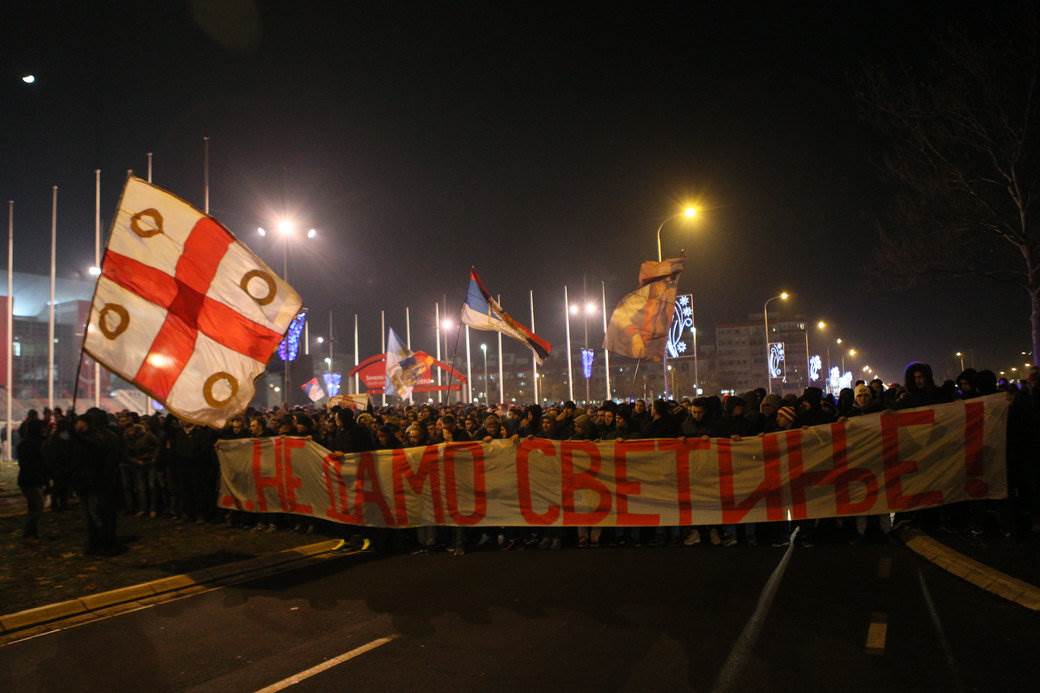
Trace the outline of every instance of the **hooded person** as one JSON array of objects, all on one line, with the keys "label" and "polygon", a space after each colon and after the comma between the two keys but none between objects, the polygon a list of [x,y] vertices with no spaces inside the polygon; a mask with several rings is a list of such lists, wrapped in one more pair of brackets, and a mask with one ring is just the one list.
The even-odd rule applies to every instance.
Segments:
[{"label": "hooded person", "polygon": [[905,384],[906,392],[899,402],[900,409],[928,406],[949,401],[940,388],[935,383],[932,368],[927,364],[915,362],[906,367],[905,374]]},{"label": "hooded person", "polygon": [[822,407],[823,395],[823,389],[816,387],[807,387],[799,401],[798,426],[812,426],[830,423],[834,420],[833,415]]},{"label": "hooded person", "polygon": [[978,373],[973,368],[968,368],[961,372],[956,379],[957,397],[961,399],[969,399],[979,395],[977,380],[978,380]]},{"label": "hooded person", "polygon": [[733,395],[727,398],[725,402],[725,413],[718,422],[717,433],[718,437],[738,437],[756,435],[754,423],[746,416],[747,404],[745,398]]}]

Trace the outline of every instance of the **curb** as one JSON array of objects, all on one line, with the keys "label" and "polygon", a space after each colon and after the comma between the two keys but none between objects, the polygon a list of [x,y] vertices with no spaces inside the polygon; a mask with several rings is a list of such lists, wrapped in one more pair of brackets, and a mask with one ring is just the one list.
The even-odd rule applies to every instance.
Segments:
[{"label": "curb", "polygon": [[917,554],[950,573],[965,580],[986,591],[1031,610],[1040,612],[1040,588],[1031,584],[1015,578],[966,556],[939,541],[916,530],[904,530],[901,534],[904,544]]},{"label": "curb", "polygon": [[[73,619],[78,623],[89,621],[93,613],[105,610],[124,611],[214,589],[222,586],[277,573],[312,559],[328,557],[343,548],[345,541],[341,540],[330,540],[293,548],[237,562],[164,578],[59,602],[0,616],[0,644],[27,637],[31,629],[56,626],[58,621]],[[336,555],[351,555],[355,552],[343,552]]]}]

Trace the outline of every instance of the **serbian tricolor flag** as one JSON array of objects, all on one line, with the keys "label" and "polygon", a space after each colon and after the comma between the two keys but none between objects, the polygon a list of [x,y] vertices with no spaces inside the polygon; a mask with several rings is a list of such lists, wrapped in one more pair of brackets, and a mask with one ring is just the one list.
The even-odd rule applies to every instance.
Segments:
[{"label": "serbian tricolor flag", "polygon": [[665,341],[675,303],[678,278],[685,266],[685,258],[673,258],[662,262],[646,261],[641,264],[639,275],[640,288],[624,296],[613,311],[604,339],[604,348],[614,353],[640,359],[659,361],[663,358]]},{"label": "serbian tricolor flag", "polygon": [[311,402],[316,402],[322,399],[326,396],[324,391],[319,383],[317,377],[313,377],[312,379],[301,385],[301,389],[305,392]]},{"label": "serbian tricolor flag", "polygon": [[182,420],[217,427],[244,410],[254,395],[254,380],[259,377],[302,304],[299,294],[220,224],[172,194],[135,177],[129,177],[121,196],[95,291],[83,350],[111,371],[138,387]]},{"label": "serbian tricolor flag", "polygon": [[471,269],[466,301],[462,313],[462,322],[476,330],[499,332],[523,343],[532,350],[539,364],[550,355],[552,348],[551,344],[534,333],[505,312],[486,288],[475,271]]}]

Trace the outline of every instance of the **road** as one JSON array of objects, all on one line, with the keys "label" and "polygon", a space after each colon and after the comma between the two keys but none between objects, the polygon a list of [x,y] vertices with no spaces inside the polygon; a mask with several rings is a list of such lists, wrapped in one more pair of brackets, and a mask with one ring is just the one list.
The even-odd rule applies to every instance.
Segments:
[{"label": "road", "polygon": [[1033,690],[1040,677],[1040,617],[986,593],[938,569],[901,546],[832,545],[802,548],[645,548],[470,553],[465,556],[353,556],[8,645],[0,650],[0,690],[215,691],[281,690],[299,673],[327,663],[289,690],[409,691],[531,690],[592,691],[750,690],[759,691],[855,690]]}]

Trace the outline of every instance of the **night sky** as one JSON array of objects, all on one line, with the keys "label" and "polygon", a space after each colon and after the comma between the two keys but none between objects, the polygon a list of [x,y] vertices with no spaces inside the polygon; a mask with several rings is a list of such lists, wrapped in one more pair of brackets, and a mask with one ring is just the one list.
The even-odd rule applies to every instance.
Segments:
[{"label": "night sky", "polygon": [[46,273],[50,186],[59,184],[59,274],[69,277],[93,264],[93,170],[103,169],[103,216],[108,224],[127,168],[144,176],[146,151],[155,152],[154,181],[202,207],[202,135],[211,137],[211,212],[277,269],[281,267],[280,247],[254,230],[288,213],[321,236],[291,247],[290,279],[322,324],[332,307],[344,338],[354,312],[361,313],[364,356],[377,350],[380,308],[403,334],[405,305],[413,309],[413,346],[432,350],[433,303],[446,293],[453,306],[461,304],[471,263],[514,314],[528,321],[527,289],[535,289],[538,332],[557,345],[563,342],[562,285],[579,297],[583,274],[597,295],[603,279],[611,304],[634,287],[639,261],[654,257],[656,224],[690,199],[704,209],[697,224],[665,229],[665,254],[685,248],[691,258],[679,288],[697,295],[699,328],[711,336],[715,323],[742,320],[783,288],[797,295],[790,308],[811,320],[823,319],[889,381],[913,358],[932,361],[939,375],[956,373],[955,351],[973,351],[977,365],[997,370],[1020,364],[1029,341],[1027,295],[1017,287],[974,280],[899,293],[886,292],[871,269],[878,219],[891,207],[891,191],[877,165],[878,142],[854,100],[854,78],[868,62],[900,70],[930,59],[928,38],[949,22],[973,22],[944,3],[907,8],[907,3],[634,3],[628,11],[607,3],[287,3],[238,1],[215,3],[4,3],[0,98],[0,195],[16,202],[16,270]]}]

